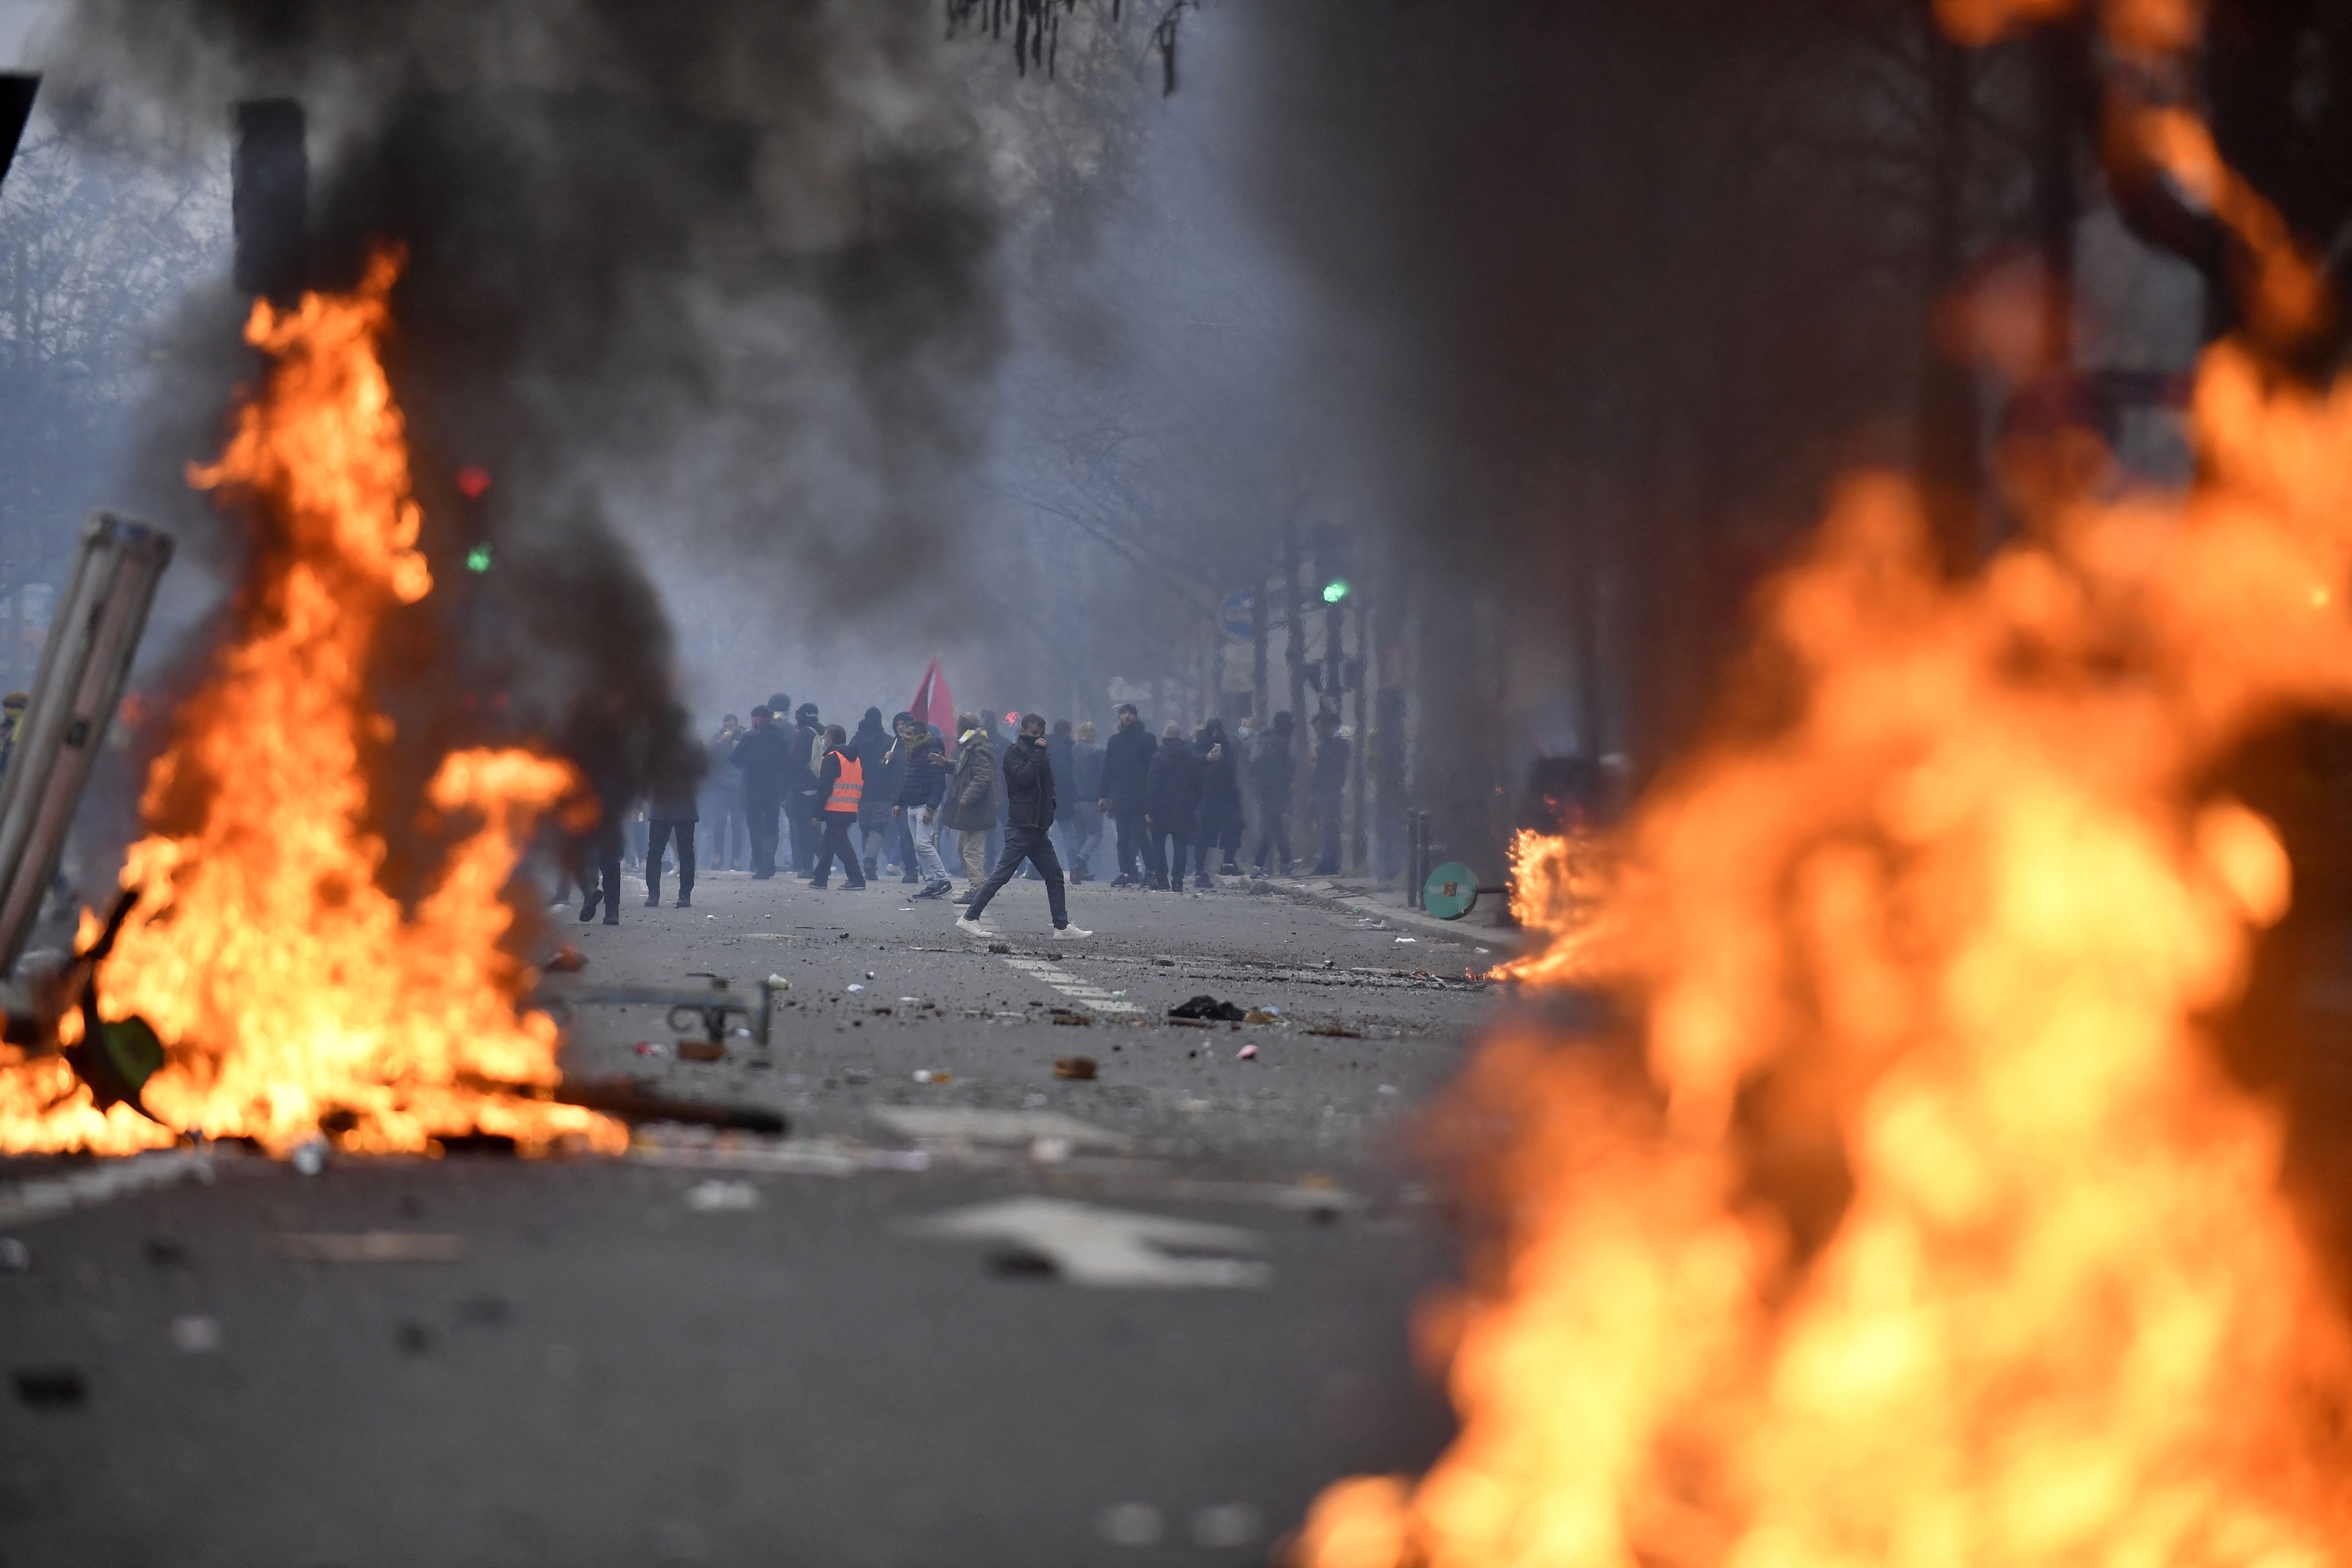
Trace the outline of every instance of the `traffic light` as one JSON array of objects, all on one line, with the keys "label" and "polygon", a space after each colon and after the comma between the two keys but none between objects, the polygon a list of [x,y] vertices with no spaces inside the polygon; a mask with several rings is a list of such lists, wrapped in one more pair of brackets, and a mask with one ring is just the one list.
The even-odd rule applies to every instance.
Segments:
[{"label": "traffic light", "polygon": [[1335,579],[1322,587],[1321,597],[1327,605],[1337,605],[1345,599],[1350,592],[1350,584],[1345,579]]}]

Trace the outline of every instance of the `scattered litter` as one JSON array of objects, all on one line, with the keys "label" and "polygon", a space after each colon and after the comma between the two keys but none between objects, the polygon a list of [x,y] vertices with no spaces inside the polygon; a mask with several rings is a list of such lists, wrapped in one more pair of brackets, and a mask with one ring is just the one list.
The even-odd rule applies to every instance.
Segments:
[{"label": "scattered litter", "polygon": [[216,1319],[205,1315],[189,1315],[174,1318],[170,1326],[170,1337],[174,1348],[184,1353],[197,1354],[216,1352],[222,1348],[224,1338],[222,1326]]},{"label": "scattered litter", "polygon": [[988,946],[987,951],[993,954],[1011,953],[1013,950],[1010,943],[998,942],[991,942]]},{"label": "scattered litter", "polygon": [[0,1237],[0,1273],[28,1271],[32,1265],[32,1255],[28,1246],[16,1237]]},{"label": "scattered litter", "polygon": [[857,994],[865,992],[866,987],[863,984],[852,983],[845,986],[845,993],[852,994]]},{"label": "scattered litter", "polygon": [[1394,939],[1396,942],[1408,944],[1417,942],[1417,938],[1412,937],[1399,937]]},{"label": "scattered litter", "polygon": [[873,971],[866,971],[865,973],[865,980],[871,982],[877,978],[877,973]]},{"label": "scattered litter", "polygon": [[952,1081],[952,1075],[945,1071],[931,1069],[917,1069],[912,1076],[914,1081],[919,1084],[942,1085]]},{"label": "scattered litter", "polygon": [[1073,1147],[1069,1140],[1061,1137],[1041,1136],[1033,1140],[1028,1150],[1028,1157],[1036,1163],[1064,1163],[1069,1159]]},{"label": "scattered litter", "polygon": [[725,1052],[722,1044],[704,1039],[680,1038],[675,1047],[677,1056],[682,1059],[701,1062],[716,1062],[724,1059]]},{"label": "scattered litter", "polygon": [[15,1369],[11,1376],[19,1401],[37,1409],[60,1409],[79,1405],[87,1398],[88,1389],[84,1375],[72,1366],[48,1366]]},{"label": "scattered litter", "polygon": [[740,1212],[758,1208],[760,1200],[757,1189],[747,1182],[704,1181],[688,1189],[685,1194],[686,1206],[696,1212]]},{"label": "scattered litter", "polygon": [[1212,995],[1202,994],[1169,1010],[1168,1016],[1174,1019],[1232,1021],[1238,1022],[1245,1017],[1244,1010],[1234,1003],[1221,1002]]},{"label": "scattered litter", "polygon": [[1057,1059],[1055,1065],[1055,1075],[1057,1079],[1068,1080],[1091,1080],[1097,1078],[1097,1064],[1093,1058],[1083,1056],[1073,1056]]},{"label": "scattered litter", "polygon": [[703,918],[709,921],[715,921],[717,917],[713,914],[706,913]]},{"label": "scattered litter", "polygon": [[1389,1084],[1380,1084],[1377,1092],[1383,1095],[1392,1096],[1401,1092],[1396,1086]]},{"label": "scattered litter", "polygon": [[587,958],[578,948],[567,942],[559,946],[544,965],[547,971],[554,973],[576,973],[587,963]]},{"label": "scattered litter", "polygon": [[328,1162],[329,1146],[322,1138],[314,1137],[296,1145],[289,1159],[297,1173],[306,1177],[317,1176],[322,1173]]},{"label": "scattered litter", "polygon": [[781,974],[772,973],[764,983],[770,990],[791,990],[791,982]]},{"label": "scattered litter", "polygon": [[1309,1035],[1317,1037],[1360,1039],[1366,1037],[1360,1031],[1344,1026],[1336,1025],[1312,1027],[1305,1032]]},{"label": "scattered litter", "polygon": [[1244,1021],[1254,1024],[1265,1024],[1278,1023],[1282,1021],[1278,1010],[1270,1008],[1252,1008],[1244,1015]]},{"label": "scattered litter", "polygon": [[916,1004],[919,1002],[919,998],[912,996],[901,996],[897,999],[900,1004]]},{"label": "scattered litter", "polygon": [[1243,1046],[1236,1053],[1236,1060],[1253,1060],[1258,1056],[1258,1047],[1254,1044]]},{"label": "scattered litter", "polygon": [[1191,1531],[1193,1544],[1203,1549],[1229,1549],[1245,1547],[1258,1540],[1263,1531],[1263,1517],[1259,1510],[1246,1503],[1228,1503],[1200,1508],[1192,1515]]},{"label": "scattered litter", "polygon": [[1163,1522],[1160,1512],[1149,1505],[1140,1503],[1122,1503],[1104,1509],[1096,1519],[1097,1531],[1107,1542],[1120,1546],[1149,1547],[1157,1544],[1163,1536]]},{"label": "scattered litter", "polygon": [[1115,997],[1125,997],[1129,993],[1123,989],[1112,991],[1110,994]]},{"label": "scattered litter", "polygon": [[1060,1026],[1090,1026],[1095,1020],[1088,1015],[1059,1007],[1050,1010],[1050,1020],[1053,1025]]},{"label": "scattered litter", "polygon": [[272,1237],[272,1247],[280,1256],[294,1260],[335,1263],[453,1262],[461,1261],[467,1252],[465,1237],[447,1234],[389,1232],[354,1233],[281,1233]]},{"label": "scattered litter", "polygon": [[668,1047],[654,1042],[640,1040],[635,1044],[633,1048],[636,1056],[656,1059],[667,1058],[670,1054]]},{"label": "scattered litter", "polygon": [[1480,954],[1487,954],[1491,952],[1490,949],[1484,947],[1478,947],[1474,950]]},{"label": "scattered litter", "polygon": [[1151,961],[1155,966],[1165,967],[1171,967],[1175,966],[1176,962],[1173,958],[1155,956]]}]

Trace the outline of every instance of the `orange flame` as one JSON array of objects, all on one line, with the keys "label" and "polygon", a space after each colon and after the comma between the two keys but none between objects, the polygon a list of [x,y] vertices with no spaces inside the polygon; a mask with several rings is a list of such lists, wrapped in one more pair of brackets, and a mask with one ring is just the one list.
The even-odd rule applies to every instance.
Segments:
[{"label": "orange flame", "polygon": [[377,354],[398,259],[379,255],[352,296],[307,295],[289,311],[257,302],[245,335],[275,361],[264,394],[243,407],[221,460],[189,470],[193,485],[245,495],[279,524],[239,605],[244,629],[217,657],[209,680],[178,712],[176,739],[151,767],[142,810],[154,830],[130,849],[121,881],[143,896],[100,975],[104,1015],[145,1016],[170,1049],[142,1096],[163,1127],[119,1104],[102,1114],[58,1058],[0,1063],[0,1150],[128,1150],[171,1142],[174,1130],[250,1137],[280,1151],[328,1126],[357,1152],[427,1151],[438,1138],[476,1131],[509,1136],[532,1152],[565,1139],[614,1150],[625,1137],[611,1121],[500,1085],[547,1090],[557,1081],[555,1026],[543,1013],[516,1011],[535,974],[503,949],[515,918],[500,895],[536,819],[578,791],[569,765],[523,751],[469,750],[446,755],[426,789],[429,812],[465,826],[431,890],[409,909],[377,884],[386,846],[363,826],[371,803],[364,753],[396,738],[366,693],[368,667],[384,616],[430,592],[400,414]]},{"label": "orange flame", "polygon": [[[1357,1478],[1322,1494],[1295,1544],[1300,1568],[1971,1568],[2101,1563],[2313,1568],[2352,1562],[2352,1331],[2280,1186],[2282,1119],[2226,1079],[2198,1021],[2241,993],[2255,934],[2286,911],[2291,868],[2273,826],[2203,781],[2254,730],[2294,712],[2352,710],[2352,384],[2316,393],[2275,375],[2244,345],[2220,344],[2200,365],[2193,411],[2200,479],[2187,495],[2073,501],[1968,583],[1940,578],[1917,498],[1891,478],[1850,483],[1809,557],[1772,584],[1764,603],[1795,720],[1771,737],[1718,740],[1641,805],[1626,830],[1599,921],[1549,845],[1524,862],[1553,949],[1509,966],[1528,980],[1613,986],[1639,1016],[1640,1063],[1519,1028],[1486,1046],[1438,1126],[1470,1152],[1473,1211],[1491,1218],[1466,1290],[1424,1314],[1464,1430],[1426,1478]],[[2204,166],[2212,204],[2263,266],[2263,309],[2308,312],[2291,245],[2216,163]],[[2166,117],[2147,154],[2185,170],[2210,151]]]},{"label": "orange flame", "polygon": [[1523,927],[1548,939],[1545,947],[1496,967],[1489,977],[1548,984],[1576,985],[1603,980],[1614,967],[1609,952],[1618,931],[1612,911],[1610,856],[1606,839],[1598,830],[1580,825],[1549,835],[1522,829],[1515,834],[1509,847],[1511,910]]}]

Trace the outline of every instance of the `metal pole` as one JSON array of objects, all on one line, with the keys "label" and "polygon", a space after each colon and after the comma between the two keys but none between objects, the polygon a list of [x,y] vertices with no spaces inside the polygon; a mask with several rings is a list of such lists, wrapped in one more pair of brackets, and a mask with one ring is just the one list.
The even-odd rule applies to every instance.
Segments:
[{"label": "metal pole", "polygon": [[174,551],[172,537],[144,524],[100,511],[93,513],[84,526],[80,552],[54,613],[40,663],[0,782],[0,973],[13,973],[57,870],[72,819],[123,690],[159,582]]}]

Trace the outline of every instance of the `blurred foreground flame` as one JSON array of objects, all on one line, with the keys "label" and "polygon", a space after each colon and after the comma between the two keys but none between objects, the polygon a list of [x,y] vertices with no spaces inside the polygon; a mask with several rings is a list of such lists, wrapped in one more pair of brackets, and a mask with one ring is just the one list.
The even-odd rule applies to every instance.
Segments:
[{"label": "blurred foreground flame", "polygon": [[[1607,986],[1627,1005],[1638,1053],[1517,1028],[1486,1046],[1435,1127],[1440,1148],[1461,1157],[1476,1233],[1468,1289],[1423,1314],[1423,1341],[1446,1368],[1462,1434],[1426,1478],[1357,1478],[1322,1494],[1292,1555],[1305,1568],[1983,1568],[2073,1564],[2311,1568],[2352,1561],[2352,1331],[2280,1185],[2282,1118],[2227,1079],[2200,1024],[2245,985],[2253,936],[2286,911],[2292,873],[2273,826],[2205,781],[2252,732],[2295,713],[2352,710],[2352,385],[2315,393],[2236,341],[2207,353],[2191,409],[2200,478],[2184,496],[2043,497],[2034,532],[1969,582],[1940,577],[1916,497],[1886,477],[1850,482],[1810,553],[1767,590],[1765,650],[1755,669],[1787,721],[1703,748],[1639,806],[1622,834],[1597,920],[1560,840],[1528,846],[1518,879],[1552,948],[1508,967],[1527,982]],[[2284,233],[2171,115],[2146,117],[2150,156],[2200,178],[2249,258],[2250,330],[2260,336],[2323,310]]]},{"label": "blurred foreground flame", "polygon": [[59,1058],[16,1061],[0,1047],[0,1151],[83,1149],[115,1152],[172,1142],[174,1130],[251,1137],[276,1152],[327,1129],[359,1152],[425,1151],[440,1137],[487,1131],[540,1152],[561,1141],[617,1150],[626,1136],[609,1120],[499,1086],[553,1087],[557,1030],[546,1015],[516,1010],[535,975],[503,947],[515,918],[501,895],[537,819],[577,794],[569,764],[522,751],[469,750],[444,756],[427,788],[426,810],[455,831],[434,885],[409,908],[378,884],[386,845],[369,828],[368,753],[396,743],[392,723],[371,705],[366,679],[383,616],[431,590],[409,479],[404,423],[377,355],[398,260],[381,255],[352,296],[306,295],[289,310],[257,302],[246,335],[274,362],[263,392],[241,409],[226,452],[189,479],[261,510],[273,523],[237,606],[241,630],[217,656],[208,681],[176,714],[176,738],[150,769],[142,811],[153,830],[130,849],[121,880],[142,897],[100,977],[105,1016],[144,1016],[169,1048],[142,1098],[164,1126],[118,1105],[102,1114]]}]

